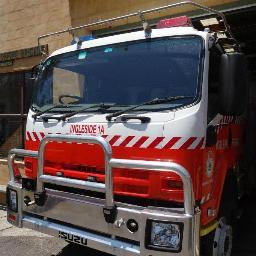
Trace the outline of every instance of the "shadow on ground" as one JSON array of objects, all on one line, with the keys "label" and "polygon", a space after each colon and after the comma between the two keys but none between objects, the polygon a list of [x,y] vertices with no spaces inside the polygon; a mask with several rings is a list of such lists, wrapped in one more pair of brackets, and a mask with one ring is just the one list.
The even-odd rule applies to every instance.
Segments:
[{"label": "shadow on ground", "polygon": [[245,199],[243,208],[244,210],[243,214],[237,225],[236,229],[235,230],[235,236],[233,244],[234,252],[231,256],[255,256],[256,254],[256,194],[254,197],[248,198]]},{"label": "shadow on ground", "polygon": [[108,254],[89,249],[81,246],[70,244],[69,244],[61,250],[58,254],[53,254],[50,256],[69,256],[73,255],[78,256],[110,256],[112,255]]}]

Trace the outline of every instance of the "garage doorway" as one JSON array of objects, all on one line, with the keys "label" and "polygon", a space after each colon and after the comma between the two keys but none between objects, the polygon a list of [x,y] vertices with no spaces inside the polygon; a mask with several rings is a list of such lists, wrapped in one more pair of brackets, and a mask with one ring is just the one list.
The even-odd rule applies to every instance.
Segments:
[{"label": "garage doorway", "polygon": [[26,120],[26,115],[28,111],[32,94],[32,82],[30,82],[31,71],[24,71],[22,72],[16,72],[10,73],[0,74],[0,158],[4,158],[7,157],[8,153],[11,148],[24,148],[24,139]]}]

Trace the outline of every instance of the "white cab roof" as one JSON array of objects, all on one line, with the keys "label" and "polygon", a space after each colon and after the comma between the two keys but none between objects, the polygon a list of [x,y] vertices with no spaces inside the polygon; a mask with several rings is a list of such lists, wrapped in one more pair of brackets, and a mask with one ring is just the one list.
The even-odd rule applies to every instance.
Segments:
[{"label": "white cab roof", "polygon": [[[133,32],[122,34],[95,39],[87,41],[84,41],[79,49],[84,49],[101,46],[125,42],[145,39],[145,33],[142,29],[141,31]],[[196,35],[201,36],[205,40],[208,34],[207,32],[198,31],[192,27],[174,27],[172,28],[152,29],[151,38],[155,38],[167,36],[171,36],[192,35]],[[50,56],[53,56],[61,54],[78,50],[77,45],[75,44],[57,50],[53,52]]]}]

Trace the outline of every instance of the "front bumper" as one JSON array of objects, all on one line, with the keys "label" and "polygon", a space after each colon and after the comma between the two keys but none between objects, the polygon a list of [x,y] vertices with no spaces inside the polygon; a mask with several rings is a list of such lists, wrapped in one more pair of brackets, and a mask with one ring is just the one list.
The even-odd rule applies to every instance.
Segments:
[{"label": "front bumper", "polygon": [[[157,256],[174,255],[195,256],[199,255],[199,242],[200,210],[194,210],[192,185],[190,177],[186,171],[176,164],[159,162],[114,159],[110,158],[107,163],[106,174],[106,183],[104,188],[97,187],[97,184],[91,184],[94,190],[100,190],[104,189],[106,194],[106,199],[102,199],[68,192],[49,189],[44,189],[43,184],[56,182],[59,185],[82,188],[84,185],[88,190],[91,186],[90,182],[82,182],[71,180],[64,178],[60,179],[43,175],[42,170],[39,169],[37,189],[43,189],[46,199],[41,206],[35,203],[35,193],[22,188],[20,183],[15,182],[13,171],[13,162],[15,154],[15,149],[9,156],[9,161],[10,175],[11,179],[7,188],[16,191],[17,195],[17,211],[15,212],[8,207],[8,212],[7,217],[9,222],[17,226],[31,229],[65,239],[67,241],[72,242],[114,255],[135,255],[148,256],[152,255]],[[139,169],[161,170],[168,171],[173,170],[182,177],[184,190],[184,209],[177,209],[154,207],[144,207],[116,202],[112,202],[113,199],[112,189],[108,190],[108,186],[113,187],[110,172],[112,172],[112,167]],[[162,222],[175,223],[179,223],[183,226],[180,250],[175,252],[166,251],[159,249],[151,249],[147,246],[149,233],[148,226],[151,220]],[[107,221],[103,213],[105,209],[111,205],[113,203],[116,209],[115,221]],[[43,163],[44,158],[40,148],[38,155],[34,152],[16,150],[19,155],[27,156],[31,154],[38,158],[39,163]],[[128,229],[127,224],[130,220],[134,220],[138,225],[138,231],[132,232]],[[29,197],[31,201],[31,204],[25,204],[23,199]],[[94,137],[89,138],[93,141],[97,139]],[[53,140],[56,138],[51,136],[49,140]],[[72,140],[76,139],[73,135]],[[88,139],[89,135],[84,139]]]}]

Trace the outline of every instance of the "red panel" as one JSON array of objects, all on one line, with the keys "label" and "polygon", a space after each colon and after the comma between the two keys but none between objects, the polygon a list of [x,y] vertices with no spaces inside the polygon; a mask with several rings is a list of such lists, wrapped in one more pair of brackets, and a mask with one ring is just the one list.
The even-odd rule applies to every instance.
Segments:
[{"label": "red panel", "polygon": [[[202,224],[204,225],[216,218],[207,216],[207,208],[218,209],[220,202],[220,197],[227,170],[233,166],[239,159],[242,140],[241,139],[242,130],[240,125],[234,123],[220,127],[218,133],[218,142],[216,147],[202,149],[204,142],[204,138],[199,142],[195,149],[187,149],[198,138],[192,137],[187,139],[179,149],[171,149],[171,147],[184,138],[176,137],[169,140],[162,150],[154,147],[163,141],[162,137],[155,138],[150,144],[148,148],[140,148],[149,138],[145,136],[140,137],[132,147],[125,147],[136,137],[128,135],[118,147],[112,147],[114,158],[127,159],[163,161],[172,161],[182,165],[189,171],[192,178],[196,201],[197,200],[201,201],[202,197],[208,198],[201,206],[202,214]],[[46,158],[44,171],[55,176],[57,171],[61,171],[68,177],[85,180],[91,177],[95,177],[100,182],[104,182],[104,155],[102,149],[96,145],[70,143],[49,143],[46,148]],[[179,187],[177,175],[170,173],[163,173],[148,171],[141,171],[121,169],[114,169],[114,188],[115,194],[169,201],[183,202],[183,191]],[[29,177],[36,178],[37,162],[33,159],[26,159],[26,173]],[[209,150],[213,151],[212,152],[215,164],[213,172],[211,176],[207,176],[206,169]],[[38,150],[39,141],[32,141],[30,136],[27,134],[26,149],[34,150]],[[240,145],[227,145],[225,144],[228,139],[228,130],[232,128],[232,137],[237,144],[236,139],[240,141]],[[120,137],[115,135],[111,140],[112,144],[116,142]],[[174,183],[174,187],[170,186]],[[32,164],[32,171],[30,168]]]},{"label": "red panel", "polygon": [[[47,144],[46,151],[46,158],[44,170],[46,174],[55,175],[59,170],[67,177],[85,180],[89,178],[93,177],[99,182],[104,182],[104,155],[102,149],[96,145],[69,143],[52,143]],[[164,185],[162,181],[166,179],[175,181],[180,180],[174,173],[163,173],[148,171],[142,171],[119,169],[114,169],[114,190],[116,194],[146,198],[183,202],[183,193],[181,189],[173,189]],[[164,139],[161,137],[157,138],[151,143],[149,148],[138,148],[149,138],[146,136],[142,137],[136,142],[133,148],[125,147],[135,136],[129,136],[117,147],[112,147],[113,153],[113,157],[117,158],[132,159],[168,161],[174,161],[181,164],[191,172],[192,177],[196,166],[200,165],[202,150],[172,150],[168,148],[159,150],[153,147]],[[33,171],[26,168],[26,174],[30,177],[36,178],[36,171],[37,163],[35,160],[25,159],[33,164]],[[37,150],[40,141],[26,141],[26,149]],[[180,138],[176,138],[168,143],[170,145],[175,143]],[[113,140],[119,139],[114,136]],[[31,164],[26,164],[28,168]],[[196,183],[193,188],[197,188]],[[194,189],[198,197],[196,189]]]}]

